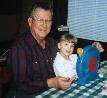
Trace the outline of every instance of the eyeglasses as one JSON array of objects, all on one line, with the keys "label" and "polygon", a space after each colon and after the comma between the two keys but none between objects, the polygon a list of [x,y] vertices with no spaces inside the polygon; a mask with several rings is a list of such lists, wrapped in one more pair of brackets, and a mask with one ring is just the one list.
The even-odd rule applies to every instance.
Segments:
[{"label": "eyeglasses", "polygon": [[33,16],[32,18],[39,23],[43,23],[46,22],[44,23],[49,24],[53,21],[52,20],[44,19],[37,18],[37,14],[36,16]]}]

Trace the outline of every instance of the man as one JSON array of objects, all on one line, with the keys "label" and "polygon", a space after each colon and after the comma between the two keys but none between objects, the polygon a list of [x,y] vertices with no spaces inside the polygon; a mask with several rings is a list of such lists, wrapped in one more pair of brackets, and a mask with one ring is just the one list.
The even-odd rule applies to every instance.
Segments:
[{"label": "man", "polygon": [[33,98],[38,94],[50,88],[54,87],[64,89],[69,88],[71,85],[73,80],[68,80],[67,78],[59,77],[55,77],[55,75],[53,69],[53,60],[56,54],[57,50],[57,46],[55,40],[54,40],[51,38],[47,37],[51,29],[52,23],[52,15],[53,15],[51,6],[46,3],[42,2],[44,3],[37,3],[34,7],[28,19],[29,31],[14,44],[9,50],[7,58],[9,73],[10,71],[10,86],[11,90],[9,92],[7,96],[7,98]]},{"label": "man", "polygon": [[28,23],[30,31],[27,33],[20,39],[9,49],[8,58],[8,66],[10,73],[10,83],[11,89],[8,94],[7,98],[11,98],[9,97],[16,98],[33,98],[38,94],[52,87],[55,87],[63,89],[69,88],[73,80],[67,81],[68,80],[67,78],[59,77],[55,77],[53,69],[53,60],[56,54],[57,48],[56,42],[51,38],[47,37],[51,29],[52,21],[52,15],[53,15],[51,6],[45,3],[37,3],[34,7],[28,19]]}]

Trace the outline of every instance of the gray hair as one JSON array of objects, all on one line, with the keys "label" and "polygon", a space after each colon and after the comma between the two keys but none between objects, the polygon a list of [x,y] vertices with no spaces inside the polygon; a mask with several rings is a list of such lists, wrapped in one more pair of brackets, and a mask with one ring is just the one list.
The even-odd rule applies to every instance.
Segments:
[{"label": "gray hair", "polygon": [[31,10],[30,16],[33,16],[31,17],[35,16],[35,11],[38,7],[39,8],[43,9],[47,11],[48,9],[52,14],[53,17],[53,9],[52,5],[46,2],[37,2],[33,7],[32,12]]}]

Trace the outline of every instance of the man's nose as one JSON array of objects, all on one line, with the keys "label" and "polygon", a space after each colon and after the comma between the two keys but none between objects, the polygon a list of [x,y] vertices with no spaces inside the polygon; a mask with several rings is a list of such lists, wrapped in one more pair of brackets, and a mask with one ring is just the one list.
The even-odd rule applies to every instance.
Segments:
[{"label": "man's nose", "polygon": [[45,19],[43,22],[43,26],[46,27],[47,27],[47,23]]}]

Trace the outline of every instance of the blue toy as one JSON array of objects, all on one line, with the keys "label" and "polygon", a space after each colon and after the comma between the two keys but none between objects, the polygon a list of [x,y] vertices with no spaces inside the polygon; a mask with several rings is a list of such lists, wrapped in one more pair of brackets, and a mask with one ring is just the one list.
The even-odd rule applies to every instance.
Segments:
[{"label": "blue toy", "polygon": [[77,53],[78,51],[79,56],[78,57],[76,68],[79,79],[77,80],[77,84],[84,85],[87,83],[88,83],[92,80],[98,79],[99,78],[98,71],[100,60],[100,55],[98,49],[93,45],[89,45],[87,46],[82,49],[83,48],[78,48]]}]

